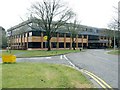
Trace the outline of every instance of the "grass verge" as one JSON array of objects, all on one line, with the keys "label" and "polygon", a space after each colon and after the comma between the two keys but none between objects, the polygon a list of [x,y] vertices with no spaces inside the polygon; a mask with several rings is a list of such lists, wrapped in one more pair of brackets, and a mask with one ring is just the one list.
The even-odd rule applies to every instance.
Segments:
[{"label": "grass verge", "polygon": [[[33,57],[46,56],[50,56],[63,54],[75,52],[80,52],[80,50],[54,50],[50,51],[44,50],[12,50],[11,53],[12,54],[16,55],[18,57]],[[2,51],[2,55],[6,55],[10,54],[10,53],[6,51]]]},{"label": "grass verge", "polygon": [[108,54],[119,55],[120,55],[120,50],[113,50],[109,52],[108,53]]},{"label": "grass verge", "polygon": [[16,63],[14,64],[2,64],[2,88],[93,88],[93,86],[90,81],[89,82],[83,74],[78,71],[74,69],[63,65],[53,64],[35,63]]}]

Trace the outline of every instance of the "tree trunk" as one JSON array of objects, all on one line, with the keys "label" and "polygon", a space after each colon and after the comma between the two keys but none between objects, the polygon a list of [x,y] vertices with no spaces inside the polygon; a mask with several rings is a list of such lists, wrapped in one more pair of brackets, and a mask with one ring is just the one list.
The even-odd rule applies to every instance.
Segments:
[{"label": "tree trunk", "polygon": [[48,50],[46,51],[51,51],[50,42],[51,44],[50,39],[48,39],[47,42],[47,46]]},{"label": "tree trunk", "polygon": [[72,38],[72,46],[73,50],[77,50],[75,48],[75,43],[73,35]]}]

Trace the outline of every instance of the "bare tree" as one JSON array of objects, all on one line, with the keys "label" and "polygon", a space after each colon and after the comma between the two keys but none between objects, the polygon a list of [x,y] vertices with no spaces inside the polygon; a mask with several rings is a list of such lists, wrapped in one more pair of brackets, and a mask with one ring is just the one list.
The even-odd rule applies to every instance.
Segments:
[{"label": "bare tree", "polygon": [[[119,29],[118,28],[120,27],[118,27],[120,23],[118,19],[118,14],[120,11],[117,9],[119,8],[113,7],[115,11],[115,17],[114,15],[112,21],[108,24],[108,28],[111,29],[111,30],[107,32],[108,36],[114,38],[113,42],[114,40],[114,49],[115,51],[116,42],[116,38],[118,38],[118,35],[119,31],[118,33]],[[112,29],[112,33],[110,33],[111,31]]]},{"label": "bare tree", "polygon": [[76,36],[78,35],[78,31],[80,30],[78,30],[80,26],[77,20],[75,19],[73,23],[70,23],[66,24],[66,27],[69,32],[71,35],[72,41],[72,45],[74,51],[75,49]]},{"label": "bare tree", "polygon": [[37,20],[36,22],[39,26],[40,27],[46,31],[46,34],[48,38],[47,39],[47,46],[49,52],[51,50],[50,45],[50,41],[53,35],[59,27],[63,25],[69,20],[73,17],[74,17],[74,13],[70,10],[72,9],[70,9],[60,2],[60,0],[44,0],[41,2],[37,2],[37,3],[32,5],[31,10],[30,10],[32,14]]},{"label": "bare tree", "polygon": [[[117,29],[118,31],[118,23],[115,21],[110,23],[109,22],[108,26],[111,30],[107,32],[109,33],[107,33],[109,37],[114,38],[114,49],[115,51],[116,41],[116,37],[118,36],[117,32],[118,34]],[[112,30],[112,34],[111,32]]]}]

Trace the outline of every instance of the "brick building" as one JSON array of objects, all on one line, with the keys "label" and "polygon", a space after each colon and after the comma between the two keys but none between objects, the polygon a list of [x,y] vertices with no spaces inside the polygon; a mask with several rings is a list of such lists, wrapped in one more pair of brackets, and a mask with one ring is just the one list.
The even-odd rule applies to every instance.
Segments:
[{"label": "brick building", "polygon": [[[27,20],[27,21],[20,23],[20,24],[13,27],[7,30],[8,33],[9,45],[13,49],[20,49],[31,50],[46,49],[47,47],[47,42],[44,38],[45,35],[46,37],[46,32],[36,24],[31,20]],[[111,38],[108,37],[105,33],[107,29],[91,27],[82,25],[80,25],[80,26],[77,30],[78,33],[77,34],[75,38],[74,37],[75,43],[75,47],[78,48],[102,48],[106,47],[111,46]],[[51,45],[50,43],[51,49],[71,49],[72,47],[72,42],[71,33],[64,27],[66,26],[63,26],[57,30],[55,34],[51,39]]]}]

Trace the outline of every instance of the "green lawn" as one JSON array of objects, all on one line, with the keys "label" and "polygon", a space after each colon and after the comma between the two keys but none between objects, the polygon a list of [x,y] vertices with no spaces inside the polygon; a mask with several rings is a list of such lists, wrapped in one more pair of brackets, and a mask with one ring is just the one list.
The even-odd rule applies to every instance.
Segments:
[{"label": "green lawn", "polygon": [[120,50],[113,50],[109,52],[107,53],[109,54],[120,55]]},{"label": "green lawn", "polygon": [[78,71],[74,69],[67,66],[55,64],[36,63],[35,63],[17,63],[13,64],[2,64],[2,87],[5,88],[93,88],[93,84],[84,76]]},{"label": "green lawn", "polygon": [[[69,53],[74,52],[80,52],[80,50],[54,50],[50,51],[44,50],[13,50],[12,49],[11,54],[17,55],[17,57],[34,57],[45,56],[49,56],[56,55]],[[2,51],[2,55],[6,55],[10,54],[10,53],[6,51]]]},{"label": "green lawn", "polygon": [[2,65],[0,65],[0,90],[2,87]]}]

